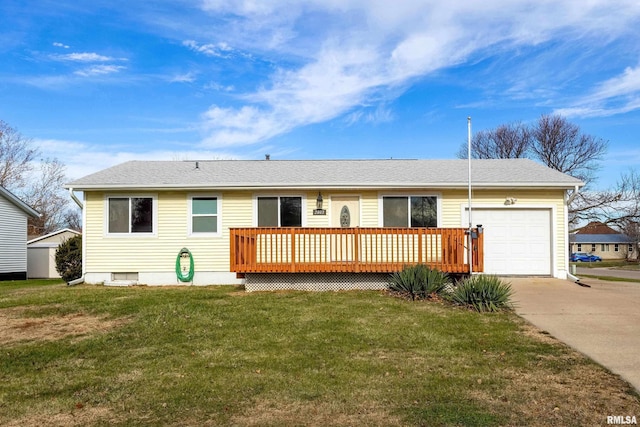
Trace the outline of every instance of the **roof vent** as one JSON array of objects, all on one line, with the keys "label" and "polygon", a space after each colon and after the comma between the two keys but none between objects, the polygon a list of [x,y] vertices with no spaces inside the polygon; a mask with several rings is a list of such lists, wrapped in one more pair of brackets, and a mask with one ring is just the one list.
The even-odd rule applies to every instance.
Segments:
[{"label": "roof vent", "polygon": [[270,160],[270,154],[265,154],[265,160]]},{"label": "roof vent", "polygon": [[197,170],[201,169],[199,167],[199,163],[197,160],[195,163],[195,169]]}]

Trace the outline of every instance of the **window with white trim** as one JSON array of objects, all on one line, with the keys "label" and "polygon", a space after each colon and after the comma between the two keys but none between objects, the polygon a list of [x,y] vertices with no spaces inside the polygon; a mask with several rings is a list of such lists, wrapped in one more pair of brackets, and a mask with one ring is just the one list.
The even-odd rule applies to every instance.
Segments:
[{"label": "window with white trim", "polygon": [[437,227],[437,196],[382,196],[382,223],[383,227]]},{"label": "window with white trim", "polygon": [[591,247],[591,252],[595,252],[596,250],[596,244],[592,244]]},{"label": "window with white trim", "polygon": [[614,244],[614,252],[619,252],[619,244]]},{"label": "window with white trim", "polygon": [[257,197],[257,223],[258,227],[302,227],[302,197],[278,196],[271,196],[269,197]]},{"label": "window with white trim", "polygon": [[608,252],[609,250],[609,244],[601,244],[601,251],[604,252]]},{"label": "window with white trim", "polygon": [[189,230],[191,235],[198,235],[205,236],[218,235],[220,232],[220,200],[219,196],[203,195],[189,197],[190,226]]},{"label": "window with white trim", "polygon": [[582,244],[577,244],[577,252],[581,252],[582,250]]},{"label": "window with white trim", "polygon": [[155,203],[153,197],[108,197],[107,202],[107,212],[108,234],[150,234],[154,233],[154,217]]},{"label": "window with white trim", "polygon": [[628,247],[629,254],[630,253],[632,253],[634,249],[633,246],[633,244],[629,244]]}]

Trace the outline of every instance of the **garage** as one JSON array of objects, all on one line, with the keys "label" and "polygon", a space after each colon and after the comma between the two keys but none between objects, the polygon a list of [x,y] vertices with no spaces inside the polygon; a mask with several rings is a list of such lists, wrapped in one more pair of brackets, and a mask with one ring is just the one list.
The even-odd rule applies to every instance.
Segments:
[{"label": "garage", "polygon": [[473,208],[472,215],[473,225],[482,224],[484,231],[484,271],[489,274],[512,275],[552,275],[551,209],[484,208]]}]

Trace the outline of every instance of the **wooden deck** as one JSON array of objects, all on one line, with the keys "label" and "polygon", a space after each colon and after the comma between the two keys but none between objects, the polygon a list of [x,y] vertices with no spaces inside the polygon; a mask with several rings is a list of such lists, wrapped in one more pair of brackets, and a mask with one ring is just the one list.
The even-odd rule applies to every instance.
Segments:
[{"label": "wooden deck", "polygon": [[[230,250],[231,272],[244,273],[387,273],[401,270],[405,266],[421,263],[448,273],[469,273],[467,258],[467,229],[461,228],[369,228],[258,227],[254,228],[230,228],[231,241]],[[473,241],[473,272],[483,272],[483,235],[479,234]]]}]

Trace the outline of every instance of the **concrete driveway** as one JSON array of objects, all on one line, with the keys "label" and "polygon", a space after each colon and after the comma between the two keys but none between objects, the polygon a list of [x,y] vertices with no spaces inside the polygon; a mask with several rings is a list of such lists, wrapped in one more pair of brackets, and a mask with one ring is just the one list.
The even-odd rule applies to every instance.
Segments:
[{"label": "concrete driveway", "polygon": [[590,288],[582,287],[570,281],[547,278],[517,278],[509,277],[504,280],[511,282],[517,307],[516,312],[528,321],[624,378],[640,392],[640,283],[599,281],[594,279],[583,279],[582,282],[589,284]]}]

